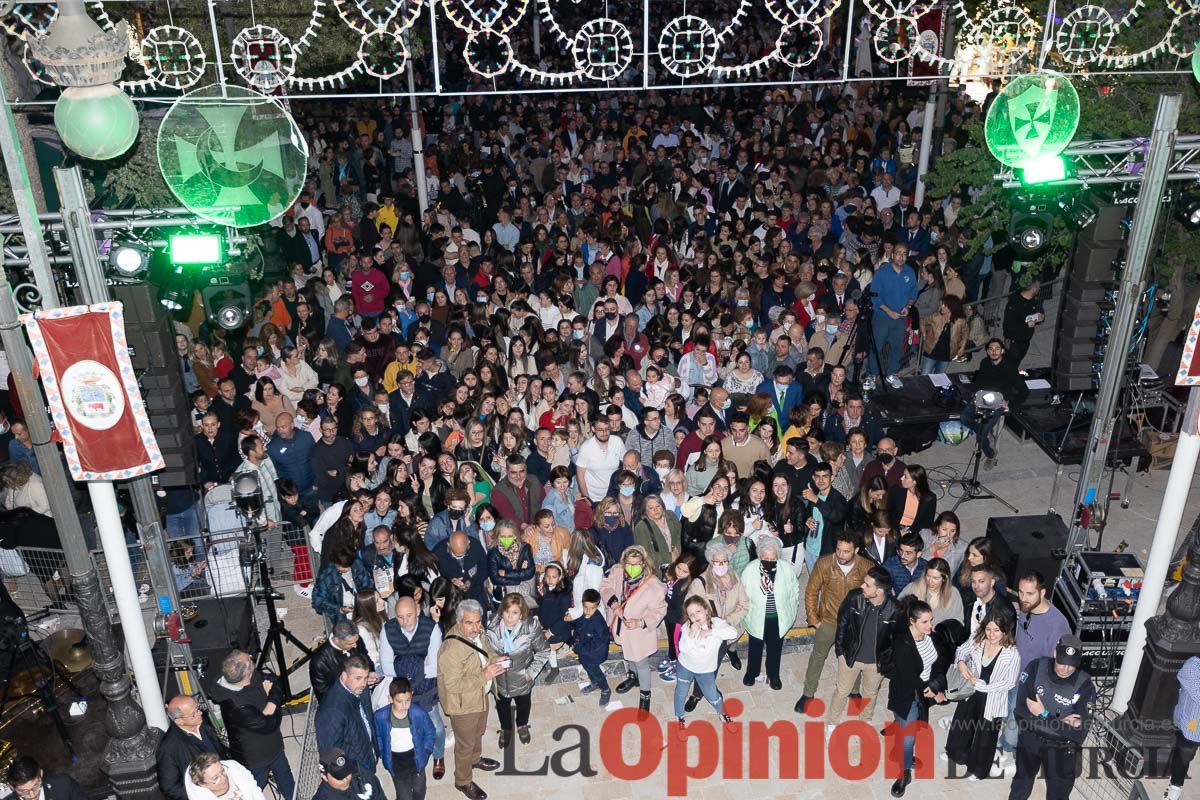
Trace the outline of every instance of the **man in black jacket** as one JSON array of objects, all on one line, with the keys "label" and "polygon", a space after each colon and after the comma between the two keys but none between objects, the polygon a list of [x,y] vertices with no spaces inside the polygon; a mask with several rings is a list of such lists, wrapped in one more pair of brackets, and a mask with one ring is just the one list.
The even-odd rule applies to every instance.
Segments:
[{"label": "man in black jacket", "polygon": [[1026,354],[1038,324],[1045,320],[1044,307],[1040,296],[1041,284],[1035,280],[1028,286],[1016,293],[1010,295],[1007,301],[1003,318],[1003,334],[1007,342],[1007,354],[1018,368]]},{"label": "man in black jacket", "polygon": [[38,761],[30,756],[23,756],[15,759],[8,769],[6,781],[16,796],[21,800],[87,800],[87,795],[73,778],[65,773],[49,775],[45,775]]},{"label": "man in black jacket", "polygon": [[251,409],[251,402],[246,395],[238,392],[236,383],[228,377],[218,382],[218,395],[213,399],[208,412],[216,415],[221,424],[220,429],[232,436],[236,436],[237,430],[236,416],[238,411]]},{"label": "man in black jacket", "polygon": [[1010,788],[1009,800],[1027,800],[1043,767],[1047,800],[1066,800],[1070,797],[1076,777],[1078,755],[1092,725],[1096,693],[1091,677],[1082,670],[1082,642],[1074,635],[1066,635],[1059,641],[1053,658],[1045,657],[1034,660],[1020,676],[1015,712],[1019,729],[1016,757],[1017,771]]},{"label": "man in black jacket", "polygon": [[832,488],[833,473],[832,466],[826,462],[819,462],[814,469],[810,485],[803,490],[802,496],[812,512],[806,524],[809,536],[820,534],[820,555],[826,555],[834,551],[836,533],[843,528],[849,513],[849,505],[847,499],[836,489]]},{"label": "man in black jacket", "polygon": [[365,655],[351,655],[344,663],[338,678],[320,701],[316,714],[315,728],[319,750],[326,751],[335,746],[340,747],[354,766],[373,773],[377,762],[376,733],[368,686],[372,675],[371,664]]},{"label": "man in black jacket", "polygon": [[227,731],[233,757],[250,771],[260,788],[265,788],[270,777],[274,777],[276,787],[284,798],[291,798],[296,784],[286,756],[280,728],[284,698],[280,687],[272,678],[254,669],[253,659],[248,653],[234,649],[223,660],[220,677],[210,693],[210,698],[219,705]]},{"label": "man in black jacket", "polygon": [[354,623],[347,620],[341,620],[334,627],[329,639],[314,651],[310,663],[310,683],[314,695],[319,701],[340,676],[345,661],[351,656],[357,654],[367,657],[365,645],[361,641]]},{"label": "man in black jacket", "polygon": [[973,602],[964,604],[964,626],[968,629],[970,637],[973,638],[979,626],[987,616],[994,613],[1007,615],[1015,627],[1016,615],[1012,604],[996,587],[999,579],[994,568],[987,563],[971,566],[971,589],[974,596]]},{"label": "man in black jacket", "polygon": [[869,569],[861,587],[849,593],[839,609],[834,647],[838,660],[837,685],[830,705],[829,724],[838,724],[856,682],[861,681],[860,693],[865,704],[861,717],[868,721],[872,720],[876,701],[883,679],[878,666],[889,649],[899,618],[898,607],[891,597],[891,577],[887,571],[877,565]]},{"label": "man in black jacket", "polygon": [[[993,338],[987,342],[986,349],[987,357],[981,363],[972,384],[976,392],[983,391],[998,392],[1003,398],[1003,409],[1021,405],[1029,394],[1024,377],[1020,375],[1016,361],[1007,355],[1004,343],[999,339]],[[981,439],[982,452],[986,459],[983,469],[991,469],[995,464],[996,455],[993,440],[993,433],[999,426],[1003,418],[1003,411],[985,411],[977,408],[973,400],[964,408],[962,415],[963,424],[974,431]]]},{"label": "man in black jacket", "polygon": [[438,557],[440,574],[451,582],[468,598],[478,601],[485,609],[488,605],[485,583],[488,573],[486,562],[486,552],[478,540],[461,532],[456,532],[447,540],[437,545],[433,553]]},{"label": "man in black jacket", "polygon": [[185,776],[195,756],[205,752],[215,753],[222,759],[229,759],[229,751],[221,742],[214,728],[204,719],[204,715],[197,701],[188,695],[178,695],[167,704],[167,713],[172,724],[158,743],[156,756],[159,784],[164,794],[171,800],[188,800],[185,783]]},{"label": "man in black jacket", "polygon": [[201,421],[201,432],[195,435],[197,463],[201,484],[206,492],[217,485],[227,483],[240,462],[232,429],[224,429],[217,414],[210,411],[204,415]]}]

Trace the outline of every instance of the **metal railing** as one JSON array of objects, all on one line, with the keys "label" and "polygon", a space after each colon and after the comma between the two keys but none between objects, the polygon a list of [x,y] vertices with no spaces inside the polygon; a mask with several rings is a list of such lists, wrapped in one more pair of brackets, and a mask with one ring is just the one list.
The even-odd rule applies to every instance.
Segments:
[{"label": "metal railing", "polygon": [[315,694],[310,696],[306,713],[306,721],[298,768],[295,771],[295,789],[293,797],[284,800],[308,800],[314,796],[322,780],[320,772],[318,747],[316,738],[315,721],[318,703]]},{"label": "metal railing", "polygon": [[[239,529],[208,533],[197,539],[172,539],[167,543],[180,601],[242,595],[258,586],[258,573],[255,557],[258,552],[254,537]],[[0,574],[15,603],[27,614],[50,607],[54,611],[72,612],[76,610],[63,550],[47,548],[20,547],[13,550],[0,550]],[[275,590],[290,588],[294,584],[311,582],[314,576],[310,567],[316,563],[303,532],[286,523],[263,536],[263,548]],[[144,604],[152,602],[153,593],[142,543],[134,542],[127,546],[134,577]],[[110,615],[117,614],[111,579],[102,550],[92,550],[91,555],[109,604]]]}]

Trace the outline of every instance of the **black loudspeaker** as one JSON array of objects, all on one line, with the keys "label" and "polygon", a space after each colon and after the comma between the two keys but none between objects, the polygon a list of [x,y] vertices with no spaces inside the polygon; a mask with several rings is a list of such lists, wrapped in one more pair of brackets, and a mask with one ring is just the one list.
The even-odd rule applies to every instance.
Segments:
[{"label": "black loudspeaker", "polygon": [[[238,649],[257,655],[259,648],[258,636],[253,621],[254,609],[252,599],[247,595],[232,597],[183,601],[185,605],[195,605],[198,610],[197,615],[186,624],[194,663],[212,681],[219,679],[221,662],[231,650]],[[165,643],[160,640],[152,650],[158,665],[165,663],[166,651]]]},{"label": "black loudspeaker", "polygon": [[986,535],[991,544],[1008,586],[1015,592],[1017,587],[1017,578],[1023,571],[1036,570],[1044,577],[1048,590],[1053,586],[1065,557],[1068,533],[1066,525],[1057,514],[994,517],[989,518]]},{"label": "black loudspeaker", "polygon": [[1097,208],[1097,216],[1093,224],[1083,230],[1080,237],[1081,241],[1087,240],[1097,242],[1102,242],[1111,246],[1118,246],[1125,241],[1125,230],[1121,223],[1131,211],[1132,206],[1124,205],[1101,204]]},{"label": "black loudspeaker", "polygon": [[1081,237],[1076,250],[1071,273],[1073,285],[1076,281],[1097,282],[1112,281],[1116,279],[1115,269],[1121,253],[1120,243],[1100,242]]}]

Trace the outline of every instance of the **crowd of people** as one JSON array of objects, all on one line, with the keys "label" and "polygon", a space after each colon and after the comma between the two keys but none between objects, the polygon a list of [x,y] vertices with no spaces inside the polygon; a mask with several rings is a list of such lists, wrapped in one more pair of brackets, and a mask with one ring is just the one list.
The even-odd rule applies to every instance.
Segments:
[{"label": "crowd of people", "polygon": [[[247,331],[180,330],[179,360],[195,404],[199,481],[208,490],[252,470],[264,488],[266,527],[285,531],[269,546],[294,548],[297,590],[325,621],[328,638],[310,664],[326,797],[348,796],[385,766],[398,798],[423,798],[427,779],[443,780],[452,735],[454,786],[474,800],[487,796],[474,777],[499,765],[483,753],[491,705],[497,710],[497,750],[531,743],[531,706],[570,655],[602,708],[632,690],[648,714],[655,686],[674,684],[669,715],[682,724],[703,699],[727,722],[716,674],[723,663],[741,672],[744,685],[784,691],[784,641],[800,626],[816,629],[795,711],[824,696],[831,726],[851,713],[872,720],[880,696],[898,723],[927,720],[931,705],[957,702],[946,755],[971,777],[1012,776],[1012,798],[1024,800],[1043,763],[1059,777],[1052,797],[1070,795],[1072,755],[1089,727],[1093,690],[1065,617],[1048,603],[1046,576],[1025,572],[1010,590],[987,538],[968,536],[869,408],[870,384],[910,365],[928,374],[984,349],[975,383],[1021,403],[1020,361],[1042,314],[1036,287],[1011,301],[1003,338],[992,338],[963,305],[982,296],[998,263],[987,252],[963,258],[962,194],[913,205],[914,139],[923,104],[879,85],[771,93],[753,111],[728,103],[732,93],[681,94],[679,105],[594,100],[587,110],[517,97],[449,103],[428,162],[432,208],[420,215],[403,118],[383,108],[344,119],[309,121],[315,179],[281,222],[273,244],[283,277],[267,281]],[[215,698],[230,729],[230,753],[209,741],[193,699],[177,697],[162,787],[174,800],[217,792],[211,781],[290,792],[293,782],[279,733],[276,683],[237,651],[226,660]],[[913,744],[906,738],[894,797],[912,781]],[[977,427],[993,464],[996,417]],[[951,107],[960,120],[978,113],[959,98]],[[837,679],[821,680],[831,650]]]},{"label": "crowd of people", "polygon": [[[325,799],[384,794],[374,773],[382,762],[397,798],[424,798],[427,778],[443,780],[452,736],[454,786],[473,800],[487,797],[474,778],[500,766],[483,752],[491,706],[499,723],[497,750],[530,744],[532,703],[568,660],[579,663],[601,708],[636,689],[638,709],[650,713],[655,686],[671,688],[669,715],[682,725],[703,699],[727,722],[716,677],[723,664],[742,673],[743,684],[792,693],[798,713],[822,697],[832,726],[850,714],[872,720],[880,697],[898,723],[928,720],[931,705],[956,702],[945,756],[976,778],[1011,776],[1013,800],[1025,800],[1042,765],[1054,798],[1070,795],[1075,752],[1089,728],[1094,692],[1066,620],[1047,600],[1047,577],[1029,571],[1008,588],[988,539],[968,535],[868,406],[871,385],[907,367],[933,374],[984,350],[974,384],[1020,404],[1026,387],[1017,369],[1043,316],[1036,285],[1010,301],[1000,339],[970,309],[1005,265],[1003,251],[966,254],[961,214],[971,189],[913,204],[924,101],[886,83],[773,89],[750,105],[735,90],[703,90],[632,98],[470,97],[424,115],[431,208],[421,213],[405,116],[383,104],[305,121],[313,178],[268,241],[270,271],[244,330],[179,326],[178,361],[193,405],[199,487],[207,492],[248,471],[260,478],[268,549],[294,552],[293,577],[329,634],[310,662]],[[225,658],[213,693],[229,735],[222,741],[193,697],[173,698],[158,761],[161,788],[171,800],[255,800],[270,783],[290,799],[295,781],[283,746],[279,681],[237,650]],[[204,549],[190,500],[169,493],[166,517],[180,591],[204,581]],[[44,498],[22,423],[14,421],[4,496]],[[803,685],[784,685],[784,642],[799,628],[815,628]],[[945,140],[958,143],[979,111],[961,95],[951,99]],[[903,797],[912,778],[913,738],[904,737],[903,772],[890,791]],[[994,464],[996,422],[968,414]],[[833,683],[822,677],[831,650],[838,665]]]}]

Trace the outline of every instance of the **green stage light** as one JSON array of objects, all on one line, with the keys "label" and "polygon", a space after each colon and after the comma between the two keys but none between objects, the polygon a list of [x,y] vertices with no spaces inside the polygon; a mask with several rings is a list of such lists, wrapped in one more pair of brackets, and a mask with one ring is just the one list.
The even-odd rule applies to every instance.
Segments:
[{"label": "green stage light", "polygon": [[178,234],[170,237],[169,242],[169,254],[171,262],[176,265],[211,265],[220,263],[222,259],[222,251],[221,236],[214,234]]},{"label": "green stage light", "polygon": [[1066,178],[1066,167],[1064,159],[1060,156],[1047,156],[1027,160],[1018,165],[1018,173],[1021,183],[1025,185],[1032,185],[1048,183],[1062,180]]}]

